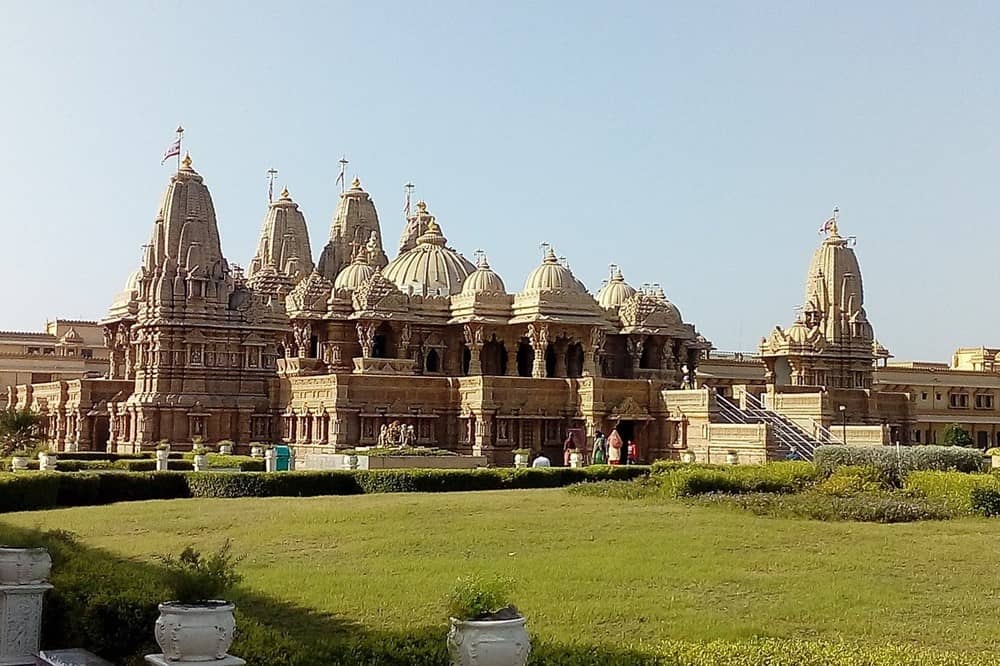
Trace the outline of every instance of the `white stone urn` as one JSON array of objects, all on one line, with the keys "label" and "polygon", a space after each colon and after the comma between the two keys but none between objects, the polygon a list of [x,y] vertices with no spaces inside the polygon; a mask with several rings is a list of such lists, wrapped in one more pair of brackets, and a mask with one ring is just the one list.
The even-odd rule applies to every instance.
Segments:
[{"label": "white stone urn", "polygon": [[525,626],[526,618],[521,617],[509,620],[478,620],[462,621],[452,618],[450,631],[447,638],[447,644],[452,666],[525,666],[531,651],[531,643]]},{"label": "white stone urn", "polygon": [[24,456],[18,456],[16,455],[11,458],[11,469],[15,472],[28,470],[28,458]]},{"label": "white stone urn", "polygon": [[277,472],[277,451],[273,448],[269,448],[264,451],[265,467],[265,472]]},{"label": "white stone urn", "polygon": [[353,470],[357,470],[359,461],[357,455],[350,454],[352,455],[345,455],[343,459],[343,463],[344,469]]},{"label": "white stone urn", "polygon": [[739,463],[739,459],[738,455],[735,451],[731,451],[726,454],[726,460],[727,464],[732,465],[736,465]]},{"label": "white stone urn", "polygon": [[219,444],[219,453],[223,455],[233,455],[233,445],[228,443],[224,444]]},{"label": "white stone urn", "polygon": [[696,460],[696,456],[694,452],[690,450],[684,450],[681,454],[681,458],[682,462],[687,463],[694,463]]},{"label": "white stone urn", "polygon": [[229,646],[233,643],[235,629],[234,604],[226,601],[210,601],[193,604],[167,602],[159,605],[160,615],[155,624],[155,638],[167,661],[184,663],[201,662],[212,662],[227,659]]},{"label": "white stone urn", "polygon": [[528,468],[528,461],[529,455],[525,454],[518,453],[514,455],[514,468]]},{"label": "white stone urn", "polygon": [[195,471],[204,471],[208,469],[208,461],[207,454],[201,453],[203,454],[197,454],[193,456],[193,466]]},{"label": "white stone urn", "polygon": [[578,452],[571,452],[569,457],[570,467],[577,468],[582,466],[583,456]]},{"label": "white stone urn", "polygon": [[44,583],[48,579],[52,566],[51,557],[45,548],[15,548],[0,546],[0,585],[31,585]]},{"label": "white stone urn", "polygon": [[168,469],[169,453],[170,455],[169,449],[158,449],[155,451],[156,463],[156,471],[167,471]]},{"label": "white stone urn", "polygon": [[263,447],[259,446],[251,446],[250,453],[251,457],[258,458],[262,458],[264,455],[264,451]]},{"label": "white stone urn", "polygon": [[54,453],[46,451],[42,451],[38,453],[39,469],[42,471],[56,471],[57,455]]}]

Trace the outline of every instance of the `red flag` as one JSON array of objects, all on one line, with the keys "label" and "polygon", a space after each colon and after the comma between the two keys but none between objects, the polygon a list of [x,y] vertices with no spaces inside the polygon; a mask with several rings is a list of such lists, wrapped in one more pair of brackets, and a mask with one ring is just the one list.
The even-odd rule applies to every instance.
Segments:
[{"label": "red flag", "polygon": [[179,155],[181,151],[181,139],[179,138],[173,142],[166,150],[161,161],[161,165],[166,162],[168,158],[174,157]]}]

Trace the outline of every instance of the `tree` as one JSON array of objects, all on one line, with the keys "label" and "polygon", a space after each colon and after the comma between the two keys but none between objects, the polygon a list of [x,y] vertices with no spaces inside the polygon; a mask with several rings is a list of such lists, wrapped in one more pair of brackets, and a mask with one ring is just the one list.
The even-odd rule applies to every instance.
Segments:
[{"label": "tree", "polygon": [[973,442],[972,438],[968,432],[958,424],[950,424],[945,429],[943,435],[943,442],[945,446],[952,446],[969,447],[973,446]]},{"label": "tree", "polygon": [[32,449],[33,445],[43,438],[42,428],[43,418],[29,409],[16,410],[12,408],[0,411],[0,454],[7,457],[15,451]]}]

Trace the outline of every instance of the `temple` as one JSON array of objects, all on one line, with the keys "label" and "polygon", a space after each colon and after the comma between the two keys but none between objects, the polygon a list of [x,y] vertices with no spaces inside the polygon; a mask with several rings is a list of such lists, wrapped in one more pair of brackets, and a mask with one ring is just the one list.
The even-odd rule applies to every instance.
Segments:
[{"label": "temple", "polygon": [[[612,263],[607,280],[593,294],[547,243],[534,269],[522,280],[505,280],[479,251],[471,259],[449,244],[445,230],[456,221],[439,222],[422,200],[405,220],[396,257],[388,258],[376,206],[357,178],[339,197],[326,244],[314,263],[305,217],[286,188],[265,210],[256,251],[244,273],[223,255],[211,194],[188,156],[169,180],[141,259],[100,324],[104,334],[103,371],[66,375],[32,371],[7,389],[7,406],[35,409],[48,417],[48,443],[58,450],[96,449],[129,452],[148,449],[165,439],[179,447],[230,440],[243,452],[254,442],[288,441],[300,456],[378,444],[381,428],[392,422],[412,428],[416,443],[484,456],[491,464],[509,464],[516,448],[558,454],[569,433],[582,445],[612,428],[638,444],[642,460],[688,456],[707,461],[809,458],[820,444],[934,443],[949,423],[963,424],[980,446],[1000,444],[1000,355],[995,348],[960,349],[951,364],[892,363],[867,316],[860,266],[852,238],[841,236],[836,212],[808,267],[801,312],[787,328],[775,327],[755,352],[719,353],[657,285],[633,288],[621,266]],[[51,348],[82,346],[69,329]]]}]

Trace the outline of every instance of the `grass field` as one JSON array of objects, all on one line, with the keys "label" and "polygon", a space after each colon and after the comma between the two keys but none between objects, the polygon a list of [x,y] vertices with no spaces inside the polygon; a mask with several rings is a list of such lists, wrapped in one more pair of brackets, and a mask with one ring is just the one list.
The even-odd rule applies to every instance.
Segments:
[{"label": "grass field", "polygon": [[231,537],[235,551],[244,553],[245,595],[262,595],[303,608],[329,612],[346,623],[399,632],[439,623],[444,628],[443,598],[456,577],[473,571],[502,573],[517,579],[516,599],[536,636],[564,643],[635,645],[672,638],[696,641],[760,636],[831,639],[977,651],[996,648],[1000,634],[1000,607],[994,561],[1000,521],[973,519],[891,525],[816,522],[758,517],[728,509],[671,502],[618,501],[570,495],[561,489],[437,494],[396,494],[298,499],[183,500],[133,503],[5,515],[0,522],[22,527],[61,528],[77,533],[85,544],[144,561],[193,543],[210,549]]}]

